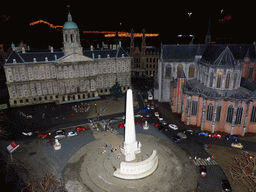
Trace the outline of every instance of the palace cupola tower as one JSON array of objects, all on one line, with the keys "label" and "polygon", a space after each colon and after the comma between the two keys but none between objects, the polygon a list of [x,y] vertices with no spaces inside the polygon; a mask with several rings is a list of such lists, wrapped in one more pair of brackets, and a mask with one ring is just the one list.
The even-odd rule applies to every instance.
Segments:
[{"label": "palace cupola tower", "polygon": [[80,40],[80,36],[78,27],[76,23],[72,21],[72,17],[70,13],[68,15],[68,20],[63,26],[63,38],[64,50],[64,54],[67,55],[74,53],[82,55],[83,54],[83,50],[81,46]]}]

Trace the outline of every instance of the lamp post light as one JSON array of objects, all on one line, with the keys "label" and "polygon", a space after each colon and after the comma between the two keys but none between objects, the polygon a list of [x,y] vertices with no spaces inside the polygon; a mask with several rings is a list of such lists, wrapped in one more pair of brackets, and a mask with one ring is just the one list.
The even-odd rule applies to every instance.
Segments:
[{"label": "lamp post light", "polygon": [[51,147],[53,145],[52,142],[51,137],[51,133],[50,132],[48,133],[50,140]]},{"label": "lamp post light", "polygon": [[97,104],[95,102],[94,106],[95,104],[95,113],[97,113]]}]

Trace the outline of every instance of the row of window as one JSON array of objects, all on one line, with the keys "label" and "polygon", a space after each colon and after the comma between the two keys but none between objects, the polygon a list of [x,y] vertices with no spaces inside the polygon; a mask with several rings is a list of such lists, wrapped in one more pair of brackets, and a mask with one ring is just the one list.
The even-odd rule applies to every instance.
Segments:
[{"label": "row of window", "polygon": [[[213,114],[214,108],[213,104],[209,103],[207,107],[206,118],[207,121],[213,121]],[[226,122],[228,123],[232,123],[234,113],[234,109],[233,105],[229,105],[229,106],[227,110]],[[237,109],[236,113],[235,122],[233,123],[237,124],[241,124],[243,113],[243,107],[241,106],[240,105]],[[198,111],[198,102],[197,100],[193,100],[192,103],[191,115],[194,116],[196,116]],[[222,106],[220,105],[218,105],[216,111],[216,117],[215,121],[218,122],[219,122],[221,118],[221,114]],[[250,121],[256,123],[256,105],[254,105],[252,109],[252,111]],[[188,99],[187,98],[186,103],[185,113],[188,114],[190,105],[190,99]]]},{"label": "row of window", "polygon": [[[174,73],[175,72],[175,68],[173,67],[170,66],[172,65],[167,65],[165,71],[165,78],[171,78],[172,76],[172,69]],[[191,64],[189,67],[188,77],[191,78],[193,78],[195,75],[195,66]],[[183,68],[183,64],[182,66],[181,64],[177,66],[177,72],[176,75],[177,73],[177,77]]]}]

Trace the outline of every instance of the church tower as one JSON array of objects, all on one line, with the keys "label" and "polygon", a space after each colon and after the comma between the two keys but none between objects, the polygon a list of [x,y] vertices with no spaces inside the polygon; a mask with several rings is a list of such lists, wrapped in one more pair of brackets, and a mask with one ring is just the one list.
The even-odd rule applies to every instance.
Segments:
[{"label": "church tower", "polygon": [[76,23],[72,21],[72,17],[70,13],[68,15],[68,20],[63,26],[63,38],[64,50],[64,54],[67,55],[74,53],[80,54],[81,55],[83,54],[83,50],[80,43],[80,36],[78,27]]},{"label": "church tower", "polygon": [[208,45],[211,43],[211,39],[210,30],[210,20],[209,18],[209,23],[208,30],[207,34],[205,38],[205,44]]}]

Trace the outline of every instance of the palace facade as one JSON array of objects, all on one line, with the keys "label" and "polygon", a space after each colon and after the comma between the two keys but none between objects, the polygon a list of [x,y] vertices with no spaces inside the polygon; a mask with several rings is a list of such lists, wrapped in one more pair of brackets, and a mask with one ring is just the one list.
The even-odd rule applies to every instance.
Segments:
[{"label": "palace facade", "polygon": [[50,46],[48,51],[36,52],[25,50],[23,47],[21,51],[16,50],[14,45],[12,45],[13,50],[5,63],[4,68],[7,81],[6,83],[8,88],[10,105],[11,107],[29,105],[52,102],[58,102],[77,101],[92,98],[97,98],[101,95],[106,95],[110,94],[110,88],[114,85],[117,80],[121,86],[123,92],[130,88],[131,60],[129,56],[119,43],[115,49],[94,49],[92,47],[86,51],[81,47],[79,29],[75,22],[73,22],[70,14],[68,14],[68,20],[63,26],[63,44],[64,46],[62,51],[56,51]]},{"label": "palace facade", "polygon": [[245,78],[251,81],[255,81],[256,75],[255,45],[233,44],[235,45],[163,45],[158,68],[158,84],[155,90],[155,98],[162,102],[169,102],[171,107],[172,112],[181,114],[181,121],[188,125],[194,125],[201,128],[202,131],[208,131],[213,133],[218,131],[227,133],[233,135],[244,135],[249,132],[256,133],[256,90],[252,91],[240,86],[241,78]]}]

